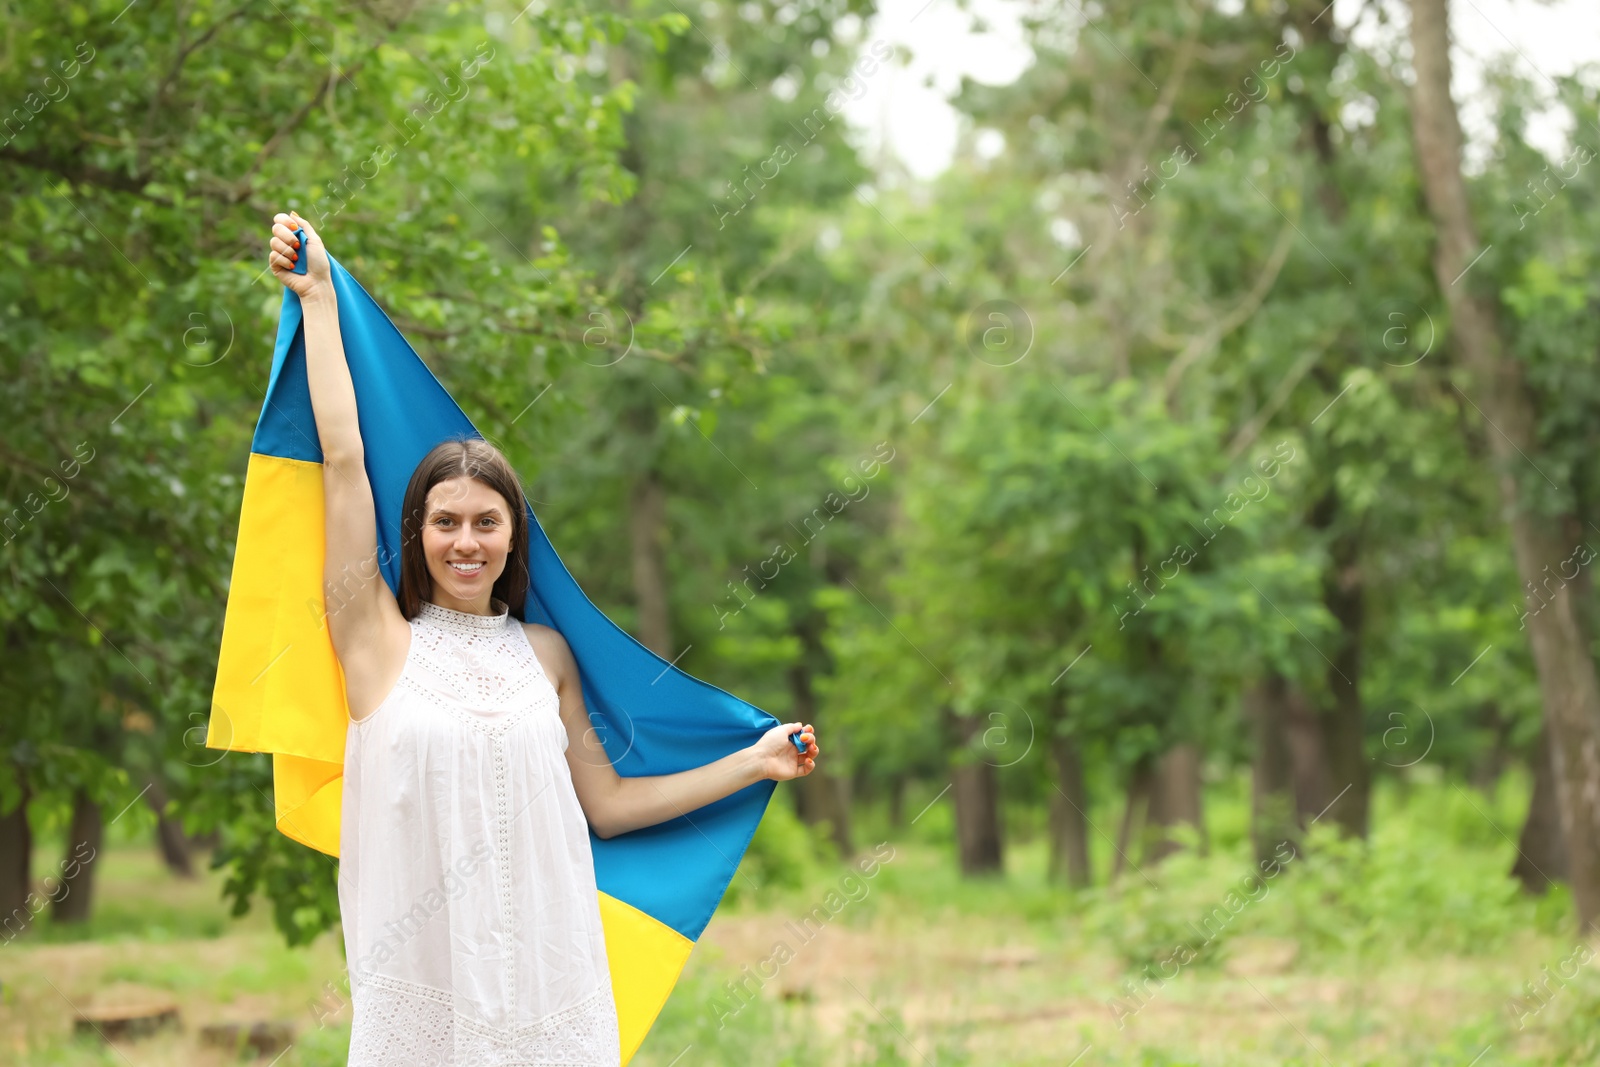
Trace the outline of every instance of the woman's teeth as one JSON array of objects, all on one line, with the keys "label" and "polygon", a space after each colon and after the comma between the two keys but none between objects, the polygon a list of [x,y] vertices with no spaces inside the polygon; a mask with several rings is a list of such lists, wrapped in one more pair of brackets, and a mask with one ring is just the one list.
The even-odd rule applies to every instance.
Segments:
[{"label": "woman's teeth", "polygon": [[478,573],[485,566],[484,562],[465,563],[460,563],[449,561],[449,565],[460,574],[469,575]]}]

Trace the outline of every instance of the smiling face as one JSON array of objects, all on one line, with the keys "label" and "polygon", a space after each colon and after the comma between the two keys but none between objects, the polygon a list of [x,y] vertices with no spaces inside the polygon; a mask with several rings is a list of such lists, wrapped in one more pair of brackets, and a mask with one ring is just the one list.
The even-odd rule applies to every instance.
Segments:
[{"label": "smiling face", "polygon": [[490,486],[464,475],[437,482],[427,493],[421,543],[432,586],[431,600],[441,606],[466,611],[487,612],[492,588],[505,569],[512,542],[512,513],[504,497]]}]

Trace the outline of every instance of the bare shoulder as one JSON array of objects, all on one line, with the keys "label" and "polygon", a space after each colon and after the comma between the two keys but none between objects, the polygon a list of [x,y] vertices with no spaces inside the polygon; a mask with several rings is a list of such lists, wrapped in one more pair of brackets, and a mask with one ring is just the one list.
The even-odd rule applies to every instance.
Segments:
[{"label": "bare shoulder", "polygon": [[552,682],[559,690],[565,679],[575,674],[576,665],[568,644],[562,634],[553,628],[538,623],[524,622],[522,626],[531,646]]}]

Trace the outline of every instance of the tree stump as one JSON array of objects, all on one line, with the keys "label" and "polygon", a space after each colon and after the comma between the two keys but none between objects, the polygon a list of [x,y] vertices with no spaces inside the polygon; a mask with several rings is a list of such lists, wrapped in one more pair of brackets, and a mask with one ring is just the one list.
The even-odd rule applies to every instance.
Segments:
[{"label": "tree stump", "polygon": [[166,1026],[177,1028],[180,1024],[178,1004],[173,1000],[151,998],[82,1008],[76,1011],[75,1030],[82,1034],[94,1033],[106,1041],[134,1039],[151,1035]]},{"label": "tree stump", "polygon": [[257,1057],[279,1054],[293,1043],[295,1032],[292,1024],[280,1021],[260,1021],[253,1023],[227,1022],[205,1025],[201,1031],[202,1044],[230,1050],[237,1055],[249,1048]]}]

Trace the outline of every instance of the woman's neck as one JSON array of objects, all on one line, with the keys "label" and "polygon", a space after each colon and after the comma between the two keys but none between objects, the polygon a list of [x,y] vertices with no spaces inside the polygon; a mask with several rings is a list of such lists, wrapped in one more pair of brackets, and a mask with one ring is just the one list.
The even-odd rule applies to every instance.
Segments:
[{"label": "woman's neck", "polygon": [[492,592],[486,592],[480,596],[469,600],[458,599],[436,588],[429,597],[429,601],[440,607],[465,613],[486,616],[500,614],[492,605]]}]

